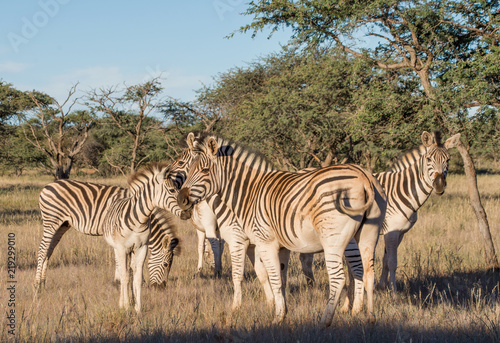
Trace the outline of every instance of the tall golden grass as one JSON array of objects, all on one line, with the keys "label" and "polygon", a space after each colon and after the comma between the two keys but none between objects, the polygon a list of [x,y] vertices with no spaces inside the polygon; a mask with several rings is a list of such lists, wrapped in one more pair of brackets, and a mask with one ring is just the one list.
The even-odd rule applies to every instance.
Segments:
[{"label": "tall golden grass", "polygon": [[[196,233],[189,223],[177,221],[183,252],[174,262],[166,289],[160,290],[145,287],[143,293],[143,315],[138,315],[118,309],[119,290],[113,282],[114,262],[112,251],[102,238],[86,236],[71,229],[63,238],[50,259],[45,289],[35,298],[33,289],[38,245],[41,239],[42,227],[38,206],[38,194],[50,178],[0,178],[0,307],[2,314],[0,325],[0,341],[41,342],[68,341],[119,341],[174,342],[179,341],[254,342],[321,342],[325,341],[402,342],[436,341],[441,342],[500,341],[500,277],[498,273],[487,271],[484,262],[481,236],[469,205],[464,175],[449,175],[447,192],[441,198],[433,194],[420,211],[418,223],[405,237],[400,247],[397,280],[400,291],[394,294],[385,290],[377,290],[375,296],[376,323],[370,325],[363,314],[356,316],[337,313],[332,326],[325,329],[317,325],[325,305],[328,289],[327,276],[321,254],[315,257],[316,287],[309,289],[301,272],[297,255],[292,254],[287,289],[288,315],[283,325],[272,325],[273,313],[266,305],[260,286],[248,262],[243,287],[244,302],[240,311],[231,314],[232,288],[230,262],[227,248],[224,253],[222,279],[213,279],[211,270],[205,270],[201,276],[196,275]],[[500,175],[484,175],[478,177],[479,187],[488,217],[496,248],[500,250]],[[9,301],[7,259],[8,233],[15,233],[16,262],[15,285],[15,312],[16,318],[14,335],[9,333]],[[376,252],[376,274],[380,274],[383,243],[381,238]],[[125,178],[91,181],[125,186]]]}]

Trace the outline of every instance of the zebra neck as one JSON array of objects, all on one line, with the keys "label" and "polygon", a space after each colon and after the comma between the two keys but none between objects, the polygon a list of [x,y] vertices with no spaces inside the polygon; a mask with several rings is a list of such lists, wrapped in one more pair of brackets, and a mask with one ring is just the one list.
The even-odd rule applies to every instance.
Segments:
[{"label": "zebra neck", "polygon": [[429,179],[425,162],[425,156],[422,156],[411,164],[407,164],[405,168],[401,168],[396,171],[392,169],[388,171],[375,175],[381,183],[388,196],[388,202],[393,206],[397,206],[405,215],[408,218],[422,206],[431,194],[433,187]]},{"label": "zebra neck", "polygon": [[220,158],[217,174],[221,176],[219,191],[218,195],[220,199],[243,225],[248,219],[252,217],[251,210],[254,206],[250,206],[253,202],[261,186],[265,175],[273,172],[274,168],[264,159],[260,155],[245,154],[238,156],[225,156]]},{"label": "zebra neck", "polygon": [[134,193],[131,197],[126,199],[127,203],[126,208],[124,215],[125,219],[134,224],[134,226],[139,226],[142,228],[149,225],[150,217],[154,209],[153,201],[146,195],[147,193],[143,188],[141,190]]}]

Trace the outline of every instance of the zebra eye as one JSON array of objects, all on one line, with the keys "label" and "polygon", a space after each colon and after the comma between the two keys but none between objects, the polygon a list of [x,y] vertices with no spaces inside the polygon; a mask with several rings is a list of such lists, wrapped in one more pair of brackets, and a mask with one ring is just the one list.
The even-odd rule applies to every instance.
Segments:
[{"label": "zebra eye", "polygon": [[201,172],[205,173],[209,173],[210,169],[209,168],[205,168],[201,170],[203,171]]},{"label": "zebra eye", "polygon": [[171,188],[167,189],[169,193],[174,193],[176,191],[175,188]]},{"label": "zebra eye", "polygon": [[186,163],[183,161],[179,161],[178,164],[178,166],[182,166],[181,167]]}]

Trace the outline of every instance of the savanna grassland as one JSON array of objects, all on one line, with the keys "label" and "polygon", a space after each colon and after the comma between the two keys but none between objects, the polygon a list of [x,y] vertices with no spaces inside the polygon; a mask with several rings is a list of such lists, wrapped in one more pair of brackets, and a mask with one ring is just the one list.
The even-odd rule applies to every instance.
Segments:
[{"label": "savanna grassland", "polygon": [[[397,342],[500,342],[500,276],[498,272],[486,271],[482,252],[482,239],[469,203],[464,175],[449,175],[447,191],[441,198],[433,194],[420,211],[418,223],[405,237],[399,249],[398,292],[394,294],[385,290],[377,290],[375,296],[376,323],[370,325],[363,314],[354,317],[349,314],[337,313],[331,328],[320,328],[318,323],[325,306],[328,288],[326,271],[320,253],[315,258],[316,287],[308,288],[300,270],[298,256],[292,253],[287,290],[288,314],[284,324],[272,325],[272,311],[266,307],[263,292],[248,261],[243,289],[244,304],[239,312],[231,313],[232,287],[229,255],[226,248],[223,257],[223,274],[221,279],[214,279],[207,264],[201,276],[196,274],[196,234],[190,223],[178,221],[178,232],[181,239],[182,253],[174,262],[166,289],[153,289],[145,286],[143,292],[143,312],[141,316],[118,309],[119,290],[113,282],[114,262],[112,250],[102,238],[86,236],[71,230],[63,237],[49,262],[46,288],[34,299],[34,282],[38,245],[41,239],[42,227],[38,205],[38,196],[43,186],[52,180],[47,177],[0,178],[0,306],[2,313],[0,324],[0,341],[45,342],[67,341],[110,342],[118,341],[171,342],[182,341],[251,342],[319,342],[330,341]],[[484,207],[487,213],[496,249],[500,251],[500,175],[479,175],[478,181]],[[9,233],[15,235],[16,270],[14,275],[15,285],[15,335],[10,335],[7,317],[11,295],[8,286],[7,258]],[[381,238],[376,253],[376,276],[380,274],[383,243]],[[125,186],[125,178],[92,181]]]}]

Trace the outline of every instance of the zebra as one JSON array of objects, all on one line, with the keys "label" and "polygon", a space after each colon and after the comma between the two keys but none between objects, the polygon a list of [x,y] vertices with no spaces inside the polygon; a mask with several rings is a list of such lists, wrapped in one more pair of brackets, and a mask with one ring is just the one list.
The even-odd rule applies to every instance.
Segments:
[{"label": "zebra", "polygon": [[[70,216],[71,211],[77,208],[61,202],[55,203],[52,199],[67,195],[79,200],[87,210],[88,215],[97,217],[108,210],[108,202],[113,195],[128,197],[128,189],[119,187],[72,180],[60,180],[46,186],[40,196],[40,205],[46,208],[51,204],[56,206],[58,215],[65,217]],[[169,212],[156,208],[151,215],[151,234],[148,246],[149,252],[148,270],[151,286],[160,286],[165,285],[174,256],[180,254],[179,240],[176,236],[176,229],[171,221]],[[48,260],[65,232],[71,227],[70,223],[63,223],[56,217],[51,216],[55,209],[53,206],[50,210],[42,211],[42,218],[44,229],[43,236],[38,255],[46,258],[39,261],[35,281],[36,289],[45,285]],[[74,227],[80,232],[95,236],[103,236],[98,227],[90,231],[91,223],[82,220],[80,224]],[[173,201],[171,211],[180,212],[180,208]],[[115,280],[119,281],[120,273],[116,262]],[[92,210],[93,204],[98,206]],[[82,219],[86,218],[82,214]]]},{"label": "zebra", "polygon": [[[204,217],[192,218],[192,222],[197,231],[198,241],[198,257],[197,272],[200,273],[203,265],[203,258],[205,250],[205,239],[208,239],[214,256],[214,276],[218,278],[221,276],[222,269],[221,258],[223,251],[224,243],[220,236],[220,232],[215,219],[209,214]],[[198,132],[196,133],[190,133],[180,139],[179,144],[184,150],[171,164],[168,178],[174,182],[177,189],[180,189],[187,175],[187,168],[193,160],[193,146],[195,138],[199,137],[202,134]],[[202,212],[195,211],[192,213],[196,216]]]},{"label": "zebra", "polygon": [[432,134],[424,131],[421,136],[422,145],[405,154],[386,171],[375,175],[387,194],[388,200],[387,212],[382,230],[384,237],[385,246],[383,260],[383,266],[379,284],[379,288],[386,288],[389,276],[389,287],[396,291],[397,250],[406,232],[412,228],[417,220],[417,211],[425,202],[433,191],[440,196],[444,193],[446,186],[446,178],[450,156],[447,150],[456,146],[460,139],[460,133],[453,136],[441,144],[441,132],[436,131]]},{"label": "zebra", "polygon": [[[242,295],[241,288],[244,272],[245,253],[254,266],[257,276],[262,285],[268,304],[272,304],[274,297],[268,279],[266,270],[259,257],[255,255],[255,247],[249,240],[241,226],[228,207],[224,205],[216,195],[192,207],[191,220],[198,233],[198,248],[199,252],[198,271],[203,263],[203,252],[205,237],[208,237],[214,253],[215,269],[221,270],[221,257],[224,241],[228,244],[231,258],[234,293],[232,308],[233,312],[240,308]],[[188,168],[194,158],[193,147],[195,135],[191,133],[181,140],[181,146],[186,148],[176,160],[171,164],[168,178],[176,181],[179,189],[186,177]],[[283,263],[289,263],[286,254],[282,254]],[[177,204],[177,194],[173,199]]]},{"label": "zebra", "polygon": [[[385,244],[382,273],[379,282],[379,288],[387,288],[388,278],[390,273],[389,287],[396,291],[395,273],[397,268],[397,249],[405,233],[412,228],[417,220],[417,211],[423,205],[434,188],[439,196],[445,191],[449,156],[448,149],[455,147],[460,138],[460,134],[454,135],[441,145],[441,135],[439,131],[435,131],[432,135],[424,131],[421,136],[422,145],[408,152],[399,158],[387,171],[375,174],[375,176],[383,187],[387,195],[387,210],[381,234],[384,235]],[[313,256],[301,254],[302,270],[307,279],[314,279],[312,269]]]},{"label": "zebra", "polygon": [[[259,264],[259,259],[255,260],[254,254],[254,245],[248,243],[248,238],[239,224],[237,224],[233,213],[215,196],[205,202],[205,201],[195,205],[191,219],[195,227],[220,227],[222,237],[230,237],[229,245],[236,244],[236,248],[230,248],[233,269],[234,295],[232,310],[238,309],[241,305],[241,281],[244,270],[244,253],[234,256],[233,251],[240,246],[244,246],[251,261],[254,266],[258,277],[263,287],[268,303],[273,303],[273,298],[267,280],[267,274],[265,270],[258,269],[261,265],[255,266],[255,261]],[[364,271],[358,246],[356,240],[352,239],[347,245],[344,255],[349,268],[350,284],[349,295],[345,300],[341,312],[347,312],[351,307],[353,316],[362,310],[363,302],[363,288],[367,288],[368,298],[368,312],[371,317],[370,321],[374,321],[373,308],[373,286],[374,282],[373,265],[373,260],[367,260],[367,275],[363,276]],[[363,248],[367,249],[371,246],[375,247],[383,218],[379,217],[377,222],[372,216],[371,222],[362,224],[367,227],[364,232],[373,231],[370,237],[365,232],[365,236],[371,238],[366,242],[367,238],[362,243]],[[307,285],[311,287],[315,281],[312,270],[313,254],[299,254],[303,272],[306,277]],[[205,238],[204,232],[198,230],[198,249],[199,253],[198,268],[201,268]],[[193,157],[183,153],[184,162],[180,164],[187,169]],[[385,201],[384,192],[379,189],[377,195],[383,206]],[[236,237],[241,239],[235,243],[231,239],[231,230],[236,232]],[[221,255],[214,254],[215,263],[221,264]],[[298,171],[303,173],[315,170],[315,168],[309,168]],[[366,254],[374,255],[374,251],[366,250]],[[186,171],[177,170],[181,175],[186,175]],[[282,278],[286,278],[286,267],[282,276]],[[188,142],[191,152],[193,145]],[[364,279],[368,285],[363,285]],[[288,260],[281,263],[288,264]]]},{"label": "zebra", "polygon": [[[128,268],[130,264],[134,272],[133,292],[135,303],[135,310],[140,313],[141,303],[140,298],[142,279],[142,266],[146,257],[150,235],[151,221],[156,225],[165,225],[166,221],[151,219],[151,216],[155,216],[160,213],[155,211],[155,207],[180,211],[176,205],[167,194],[175,188],[174,181],[164,178],[169,168],[163,164],[153,163],[129,177],[129,188],[125,189],[118,187],[93,184],[69,180],[60,180],[45,186],[40,195],[40,205],[44,231],[38,254],[38,262],[35,283],[37,289],[44,284],[48,260],[63,234],[71,227],[88,235],[101,236],[114,248],[120,279],[120,307],[128,308],[129,304],[128,283]],[[171,249],[179,241],[173,238],[168,245]],[[130,261],[132,251],[135,257]],[[158,236],[157,242],[163,242]]]},{"label": "zebra", "polygon": [[374,184],[360,168],[349,165],[332,166],[305,173],[292,173],[275,170],[265,158],[242,147],[218,137],[210,135],[202,139],[195,145],[197,156],[193,162],[186,179],[178,195],[180,209],[186,210],[212,195],[218,194],[223,202],[231,209],[244,228],[251,242],[255,244],[257,253],[266,267],[274,296],[276,324],[283,321],[286,311],[286,304],[282,288],[279,254],[282,250],[291,250],[310,253],[324,251],[330,283],[330,295],[320,323],[326,326],[331,325],[334,310],[345,282],[342,267],[342,255],[348,243],[357,233],[367,211],[371,209],[375,198]]}]

